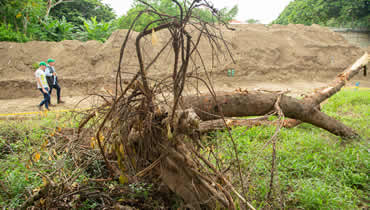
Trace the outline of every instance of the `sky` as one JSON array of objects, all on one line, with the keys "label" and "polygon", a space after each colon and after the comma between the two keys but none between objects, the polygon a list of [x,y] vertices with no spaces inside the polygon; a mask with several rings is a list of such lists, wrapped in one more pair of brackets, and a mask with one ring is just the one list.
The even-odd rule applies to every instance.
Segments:
[{"label": "sky", "polygon": [[[262,23],[267,24],[271,22],[276,19],[283,10],[292,0],[208,0],[213,3],[216,8],[221,8],[226,7],[230,8],[237,4],[239,8],[238,16],[234,19],[241,21],[245,21],[252,18],[258,20]],[[114,10],[117,15],[120,16],[127,12],[130,8],[133,1],[131,0],[103,0],[103,2],[111,6]]]}]

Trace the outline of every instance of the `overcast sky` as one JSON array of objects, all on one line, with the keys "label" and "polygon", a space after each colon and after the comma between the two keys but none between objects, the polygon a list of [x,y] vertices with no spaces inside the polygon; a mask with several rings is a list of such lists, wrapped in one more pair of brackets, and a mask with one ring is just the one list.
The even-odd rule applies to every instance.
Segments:
[{"label": "overcast sky", "polygon": [[[213,2],[216,8],[228,7],[229,8],[237,4],[239,8],[239,12],[236,18],[237,20],[244,21],[251,18],[259,20],[263,23],[269,23],[278,17],[278,16],[289,3],[289,2],[293,0],[210,0],[210,2]],[[103,0],[103,2],[109,5],[113,8],[117,15],[121,16],[123,14],[131,7],[132,0]]]}]

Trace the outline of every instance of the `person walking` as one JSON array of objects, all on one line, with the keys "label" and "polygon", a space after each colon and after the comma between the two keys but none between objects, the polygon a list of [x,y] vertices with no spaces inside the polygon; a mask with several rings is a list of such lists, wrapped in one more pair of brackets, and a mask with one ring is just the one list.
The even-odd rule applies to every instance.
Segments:
[{"label": "person walking", "polygon": [[[48,65],[45,72],[47,81],[50,88],[49,93],[50,97],[51,96],[53,88],[56,89],[57,93],[57,102],[58,104],[63,103],[65,102],[61,100],[61,89],[58,83],[58,79],[57,74],[54,67],[55,63],[55,60],[50,58],[47,61]],[[50,100],[49,103],[51,102]]]},{"label": "person walking", "polygon": [[47,66],[45,62],[40,62],[39,64],[39,68],[35,71],[35,75],[37,83],[37,86],[40,91],[43,95],[44,98],[38,106],[38,108],[41,112],[42,108],[42,106],[45,105],[45,107],[48,111],[49,109],[49,108],[48,104],[50,100],[49,89],[48,83],[47,83],[46,79],[45,70]]}]

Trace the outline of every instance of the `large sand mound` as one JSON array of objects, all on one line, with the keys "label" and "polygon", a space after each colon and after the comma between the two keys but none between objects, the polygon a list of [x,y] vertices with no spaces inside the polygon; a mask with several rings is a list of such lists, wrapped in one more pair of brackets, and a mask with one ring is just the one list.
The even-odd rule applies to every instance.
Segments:
[{"label": "large sand mound", "polygon": [[[199,48],[206,66],[211,71],[215,82],[220,82],[229,80],[250,81],[306,80],[310,81],[315,80],[319,81],[334,76],[350,64],[365,51],[361,48],[351,45],[340,35],[320,26],[288,25],[290,26],[273,25],[269,27],[262,25],[238,25],[235,31],[223,30],[223,36],[230,44],[230,49],[235,59],[235,65],[228,56],[212,56],[213,49],[209,45],[208,40],[202,40]],[[120,48],[127,32],[126,30],[120,30],[113,33],[109,40],[103,44],[95,41],[82,42],[76,41],[48,42],[36,42],[20,43],[0,42],[0,99],[4,99],[40,95],[37,91],[32,68],[32,64],[48,58],[54,58],[57,62],[56,68],[60,78],[65,93],[82,95],[93,88],[114,82],[115,72],[117,68]],[[162,77],[169,74],[172,66],[171,57],[173,53],[167,50],[160,59],[159,63],[151,70],[151,77]],[[130,40],[126,53],[123,71],[134,73],[137,69],[137,64],[134,44],[137,33],[134,33]],[[159,44],[151,47],[150,37],[141,44],[145,49],[144,55],[148,58],[154,56],[166,42],[169,35],[165,32],[158,32]],[[234,68],[236,73],[235,78],[227,78],[227,73],[228,68]],[[197,58],[192,68],[201,66],[200,58]],[[145,59],[146,63],[151,59]]]}]

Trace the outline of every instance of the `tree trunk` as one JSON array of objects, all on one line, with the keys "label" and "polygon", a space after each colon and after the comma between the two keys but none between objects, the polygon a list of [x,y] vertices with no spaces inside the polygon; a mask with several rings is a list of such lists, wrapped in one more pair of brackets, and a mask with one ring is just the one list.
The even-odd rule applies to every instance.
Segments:
[{"label": "tree trunk", "polygon": [[27,13],[25,18],[24,16],[24,28],[23,26],[24,30],[24,35],[27,36],[28,24],[28,19],[29,17]]},{"label": "tree trunk", "polygon": [[[225,92],[217,94],[218,105],[213,99],[211,95],[209,95],[188,97],[184,99],[189,103],[187,108],[192,107],[200,118],[202,121],[218,119],[222,114],[226,117],[233,117],[256,116],[266,115],[274,110],[274,105],[279,95],[276,94],[255,91],[244,94],[236,93],[227,93]],[[282,95],[279,106],[280,106],[285,116],[290,118],[297,119],[304,122],[310,123],[316,126],[324,129],[336,135],[348,138],[358,136],[354,131],[337,120],[326,115],[310,104],[305,103],[289,96]]]},{"label": "tree trunk", "polygon": [[52,8],[56,6],[61,3],[67,2],[71,2],[75,0],[59,0],[55,3],[53,5],[52,0],[48,0],[48,4],[46,14],[45,16],[48,17]]},{"label": "tree trunk", "polygon": [[14,24],[17,32],[19,32],[19,29],[16,18],[14,16],[13,20],[14,18]]},{"label": "tree trunk", "polygon": [[[260,116],[265,115],[274,111],[274,104],[279,96],[278,94],[269,93],[257,91],[252,91],[248,92],[239,93],[231,92],[222,92],[216,93],[216,102],[212,95],[190,96],[184,98],[185,108],[193,108],[202,121],[219,119],[221,116],[228,117]],[[302,100],[295,99],[289,96],[282,95],[281,100],[279,105],[286,117],[292,118],[300,121],[309,123],[326,130],[334,134],[346,138],[350,138],[358,135],[353,130],[334,118],[330,117],[323,113],[316,107],[320,103],[336,93],[344,86],[346,81],[350,79],[360,71],[368,62],[368,55],[366,53],[349,68],[339,75],[337,77],[332,84],[320,91]]]}]

